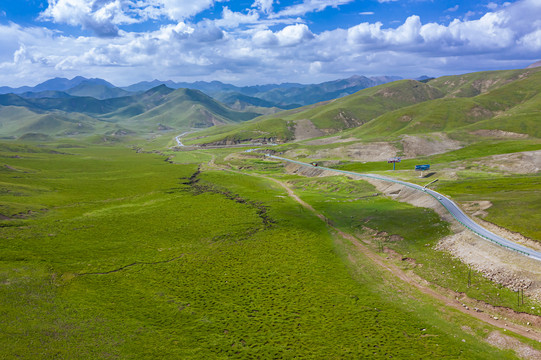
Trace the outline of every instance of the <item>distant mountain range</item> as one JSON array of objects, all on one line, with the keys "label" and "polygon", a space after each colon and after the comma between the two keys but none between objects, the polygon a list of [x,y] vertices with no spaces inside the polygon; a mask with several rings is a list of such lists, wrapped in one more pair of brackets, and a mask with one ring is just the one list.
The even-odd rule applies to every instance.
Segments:
[{"label": "distant mountain range", "polygon": [[25,86],[17,88],[13,88],[5,86],[0,87],[0,93],[4,94],[9,93],[19,94],[27,92],[61,91],[65,91],[80,85],[83,83],[89,84],[93,84],[102,85],[110,88],[114,88],[115,86],[105,80],[96,78],[88,79],[81,76],[78,76],[70,80],[65,78],[56,78],[48,80],[33,87]]},{"label": "distant mountain range", "polygon": [[308,85],[294,83],[274,84],[241,87],[216,81],[209,82],[179,83],[171,81],[161,81],[141,82],[121,89],[102,79],[78,77],[72,79],[60,78],[51,79],[33,87],[25,86],[17,88],[0,87],[0,137],[9,138],[23,137],[41,139],[45,136],[82,136],[96,133],[122,135],[188,128],[200,128],[223,124],[232,124],[249,120],[261,115],[268,116],[283,110],[292,109],[347,96],[360,90],[395,81],[400,78],[387,76],[375,77],[353,76],[349,78]]},{"label": "distant mountain range", "polygon": [[511,134],[508,136],[541,138],[541,128],[539,118],[539,105],[541,101],[541,67],[531,67],[527,69],[483,72],[441,77],[436,79],[402,80],[365,89],[331,102],[325,102],[261,117],[232,126],[209,129],[184,137],[184,144],[236,144],[270,139],[274,142],[298,141],[337,133],[344,139],[382,140],[386,141],[412,135],[429,137],[444,133],[458,139],[475,137],[478,132],[501,134]]},{"label": "distant mountain range", "polygon": [[347,79],[343,79],[316,84],[283,83],[241,87],[216,81],[209,82],[199,81],[194,83],[155,80],[151,81],[145,81],[121,88],[117,87],[102,79],[95,78],[89,79],[79,76],[70,80],[65,78],[57,78],[46,81],[33,87],[25,86],[17,88],[5,87],[0,87],[0,94],[17,94],[25,98],[64,98],[72,96],[85,97],[93,97],[101,100],[133,95],[141,93],[160,85],[164,85],[172,89],[188,88],[198,90],[225,103],[230,106],[236,106],[240,103],[244,106],[251,106],[271,108],[289,109],[345,96],[366,88],[402,79],[398,77],[385,76],[375,77],[353,76]]},{"label": "distant mountain range", "polygon": [[333,99],[351,94],[363,89],[402,79],[400,77],[392,76],[369,77],[359,76],[353,76],[347,79],[343,79],[316,84],[283,83],[241,87],[216,81],[208,82],[200,81],[192,83],[154,80],[150,82],[140,82],[122,89],[129,91],[143,91],[155,86],[163,84],[171,88],[190,88],[199,90],[230,105],[234,104],[237,100],[249,97],[264,100],[267,106],[274,106],[284,109],[288,109]]},{"label": "distant mountain range", "polygon": [[68,136],[98,134],[126,135],[138,132],[145,133],[182,128],[202,128],[222,124],[228,124],[251,119],[260,114],[248,111],[235,111],[197,90],[185,89],[173,89],[161,85],[144,92],[129,96],[102,99],[86,96],[72,96],[61,91],[47,90],[57,97],[23,97],[14,93],[0,95],[0,136],[6,138],[23,137],[28,138],[27,134],[38,134],[52,136]]},{"label": "distant mountain range", "polygon": [[339,133],[356,138],[391,138],[405,135],[438,132],[454,133],[458,137],[471,131],[492,129],[541,137],[537,119],[541,91],[541,67],[530,67],[529,69],[485,72],[435,78],[423,76],[417,80],[401,80],[391,77],[370,78],[361,76],[309,85],[287,84],[240,87],[215,81],[211,82],[181,83],[155,81],[138,83],[126,88],[118,88],[104,80],[79,77],[70,80],[59,78],[49,80],[34,87],[1,88],[6,94],[0,94],[0,138],[42,139],[48,136],[86,136],[96,134],[119,136],[195,128],[202,128],[226,124],[232,126],[218,127],[186,137],[186,143],[225,144],[257,140],[288,141]]}]

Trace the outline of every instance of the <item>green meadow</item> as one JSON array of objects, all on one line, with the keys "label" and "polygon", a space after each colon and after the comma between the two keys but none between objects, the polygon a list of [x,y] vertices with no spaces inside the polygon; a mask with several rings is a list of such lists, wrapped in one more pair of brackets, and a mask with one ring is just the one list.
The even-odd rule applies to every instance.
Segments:
[{"label": "green meadow", "polygon": [[[397,256],[397,264],[407,270],[411,270],[430,283],[497,306],[502,306],[538,315],[540,311],[535,301],[526,298],[524,304],[517,304],[517,293],[488,280],[473,270],[471,274],[468,266],[444,252],[435,250],[435,246],[441,238],[451,233],[446,222],[442,221],[436,213],[429,209],[415,207],[406,203],[399,203],[383,196],[371,185],[362,181],[352,180],[343,176],[333,176],[322,178],[299,178],[293,177],[288,180],[303,198],[332,221],[334,225],[343,230],[369,239],[373,251],[378,252],[383,256],[389,256],[388,252],[384,253],[384,249],[391,249]],[[525,223],[533,217],[538,220],[534,214],[520,223]],[[470,277],[471,284],[467,284]],[[530,214],[535,212],[524,211]]]},{"label": "green meadow", "polygon": [[[105,146],[78,144],[39,146],[10,142],[0,144],[0,315],[0,357],[8,359],[154,359],[158,358],[191,359],[362,358],[515,359],[513,351],[496,349],[482,341],[493,328],[441,305],[380,269],[344,239],[336,236],[324,222],[289,198],[281,187],[264,178],[214,170],[200,164],[215,158],[220,161],[227,151],[163,154],[139,151],[125,145]],[[360,219],[368,226],[404,236],[403,250],[415,251],[423,241],[432,241],[449,231],[434,213],[376,197],[358,199],[356,205],[362,204],[362,213],[352,220],[350,207],[338,207],[320,195],[322,187],[331,187],[339,200],[369,196],[374,190],[367,184],[336,178],[320,182],[281,175],[295,186],[299,194],[335,221],[338,227],[358,228]],[[426,217],[432,220],[413,229],[398,230],[403,216]],[[255,159],[248,172],[271,166],[269,173],[278,173],[276,166]],[[415,239],[414,231],[424,230],[424,239]],[[396,222],[382,216],[389,213]]]},{"label": "green meadow", "polygon": [[[423,185],[434,179],[440,179],[432,187],[458,201],[489,201],[493,204],[487,211],[486,220],[522,234],[534,240],[541,241],[541,181],[538,174],[509,174],[483,165],[487,156],[502,154],[510,154],[525,151],[532,151],[541,149],[541,144],[538,139],[524,140],[487,140],[469,145],[461,149],[441,154],[411,159],[407,159],[395,165],[397,170],[393,175],[388,172],[391,165],[384,162],[344,162],[336,167],[340,169],[359,172],[369,172],[374,171],[394,176]],[[430,164],[433,176],[426,178],[419,178],[417,173],[411,170],[418,164]],[[452,170],[457,178],[450,178],[445,174]]]},{"label": "green meadow", "polygon": [[521,176],[481,176],[465,178],[455,181],[445,181],[439,185],[438,190],[451,195],[458,201],[490,201],[492,205],[487,211],[487,215],[484,219],[541,242],[541,178],[537,175],[523,175]]}]

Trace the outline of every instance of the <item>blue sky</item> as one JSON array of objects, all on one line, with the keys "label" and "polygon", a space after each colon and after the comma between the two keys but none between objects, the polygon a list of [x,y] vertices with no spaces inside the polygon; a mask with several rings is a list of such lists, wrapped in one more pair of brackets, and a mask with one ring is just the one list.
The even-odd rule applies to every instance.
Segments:
[{"label": "blue sky", "polygon": [[404,77],[437,76],[487,70],[521,68],[541,59],[541,0],[498,1],[402,0],[241,0],[0,0],[0,85],[18,86],[36,84],[52,77],[101,77],[119,86],[154,79],[182,81],[215,80],[242,85],[287,82],[314,83],[357,75],[395,75]]}]

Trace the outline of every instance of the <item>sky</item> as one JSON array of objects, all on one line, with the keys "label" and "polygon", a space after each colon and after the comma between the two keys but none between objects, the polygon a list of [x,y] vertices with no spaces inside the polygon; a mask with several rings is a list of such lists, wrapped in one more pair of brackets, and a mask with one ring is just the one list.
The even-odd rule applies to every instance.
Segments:
[{"label": "sky", "polygon": [[523,68],[541,59],[541,0],[502,1],[498,0],[465,1],[460,0],[129,0],[0,0],[0,86],[34,85],[54,77],[72,78],[78,76],[103,78],[118,86],[124,86],[145,80],[204,81],[216,80],[237,85],[250,85],[287,82],[316,83],[358,75],[373,76],[388,75],[414,78],[424,75],[435,77],[479,71]]}]

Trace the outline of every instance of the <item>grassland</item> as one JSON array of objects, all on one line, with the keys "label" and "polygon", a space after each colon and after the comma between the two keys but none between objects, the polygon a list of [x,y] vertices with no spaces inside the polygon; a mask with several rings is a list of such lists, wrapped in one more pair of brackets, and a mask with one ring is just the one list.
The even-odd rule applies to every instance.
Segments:
[{"label": "grassland", "polygon": [[[472,285],[468,284],[470,268],[448,254],[434,249],[439,240],[450,233],[447,223],[441,221],[437,214],[427,209],[417,208],[405,203],[399,203],[383,196],[373,196],[378,192],[373,186],[361,181],[353,180],[340,176],[324,178],[293,178],[289,180],[305,200],[326,216],[333,221],[334,225],[351,233],[355,233],[371,242],[372,250],[381,252],[388,248],[398,256],[397,260],[400,266],[411,270],[434,285],[468,295],[469,297],[497,306],[503,306],[523,312],[530,312],[536,315],[541,314],[535,301],[527,299],[525,304],[517,305],[517,296],[515,292],[489,281],[480,274],[474,272]],[[389,256],[389,252],[385,251],[385,256]]]},{"label": "grassland", "polygon": [[[446,310],[425,296],[405,287],[358,253],[353,264],[346,245],[336,241],[324,223],[289,199],[281,188],[264,179],[219,171],[196,171],[204,157],[178,151],[172,165],[163,154],[139,153],[128,147],[76,145],[40,147],[10,143],[0,146],[1,177],[0,278],[0,357],[33,359],[72,358],[194,359],[225,358],[387,358],[414,359],[428,357],[455,359],[514,358],[513,352],[497,350],[481,341],[492,328],[455,312]],[[427,234],[431,239],[446,232],[446,226],[426,211],[376,199],[366,216],[382,211],[435,218]],[[330,179],[329,185],[338,187],[337,194],[373,192],[368,185],[353,190],[347,181]],[[294,181],[319,207],[324,199],[315,193],[322,185]],[[376,228],[382,219],[373,217],[370,224]],[[329,214],[345,210],[321,208]],[[219,158],[226,155],[220,152],[210,155]]]},{"label": "grassland", "polygon": [[357,93],[329,102],[306,106],[292,110],[284,111],[274,115],[262,116],[251,121],[240,125],[210,129],[200,132],[196,135],[187,135],[187,143],[204,143],[223,142],[228,140],[245,141],[261,138],[273,138],[282,141],[288,141],[294,138],[292,130],[297,120],[309,119],[315,127],[332,133],[361,125],[386,112],[416,103],[444,96],[441,92],[424,84],[413,81],[404,80],[365,89]]},{"label": "grassland", "polygon": [[[415,165],[420,164],[431,164],[431,169],[439,170],[448,167],[455,167],[461,162],[465,161],[470,162],[467,166],[472,166],[471,162],[477,159],[485,158],[492,155],[504,154],[508,154],[525,151],[532,151],[541,149],[541,141],[537,139],[515,140],[507,140],[496,139],[480,141],[466,146],[460,149],[430,156],[424,156],[413,159],[405,159],[396,165],[396,169],[402,169],[413,170]],[[344,161],[336,167],[341,169],[360,172],[373,171],[383,171],[392,169],[392,165],[382,161],[366,162],[358,162]],[[313,151],[324,146],[303,146],[302,148]],[[306,157],[304,160],[310,158]]]},{"label": "grassland", "polygon": [[453,196],[457,201],[490,201],[492,205],[488,210],[487,215],[484,219],[541,242],[541,178],[537,175],[525,175],[523,176],[485,176],[473,178],[466,178],[455,181],[444,181],[438,186],[438,190]]},{"label": "grassland", "polygon": [[[469,132],[481,129],[497,129],[540,137],[538,122],[539,112],[539,83],[541,72],[536,69],[486,72],[438,78],[425,83],[409,80],[398,81],[362,90],[354,94],[328,102],[324,102],[257,118],[248,124],[213,129],[190,136],[192,143],[208,143],[230,141],[248,141],[252,139],[273,137],[285,142],[292,139],[292,134],[283,129],[294,129],[298,120],[310,120],[314,127],[326,134],[340,133],[344,137],[354,137],[364,141],[384,138],[388,140],[397,138],[405,134],[425,134],[444,131],[454,138],[461,138]],[[277,132],[277,127],[283,130]]]}]

